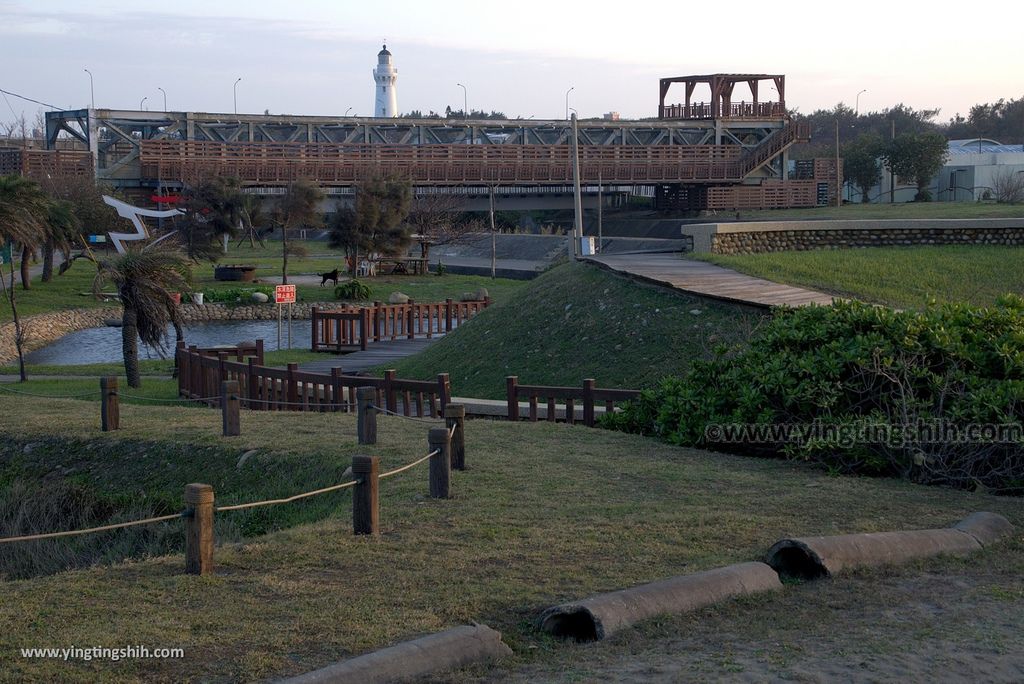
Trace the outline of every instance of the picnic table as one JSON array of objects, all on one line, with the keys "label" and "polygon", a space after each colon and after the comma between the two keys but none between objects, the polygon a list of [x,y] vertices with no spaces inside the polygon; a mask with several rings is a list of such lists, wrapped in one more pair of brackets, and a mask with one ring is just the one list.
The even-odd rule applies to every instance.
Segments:
[{"label": "picnic table", "polygon": [[384,275],[397,275],[401,274],[412,275],[422,275],[428,272],[428,259],[419,257],[387,257],[374,260],[377,265],[377,273]]}]

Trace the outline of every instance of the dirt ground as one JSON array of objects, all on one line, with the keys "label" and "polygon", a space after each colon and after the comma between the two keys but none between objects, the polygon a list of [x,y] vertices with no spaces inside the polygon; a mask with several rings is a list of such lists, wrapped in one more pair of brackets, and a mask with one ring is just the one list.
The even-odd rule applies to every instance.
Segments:
[{"label": "dirt ground", "polygon": [[771,682],[862,682],[923,681],[1024,682],[1024,545],[1019,538],[1006,548],[984,552],[967,560],[933,560],[901,568],[848,574],[829,580],[789,586],[781,594],[741,600],[688,615],[651,621],[596,644],[537,643],[536,648],[550,650],[530,663],[460,674],[458,681],[497,682],[677,682],[704,681]]}]

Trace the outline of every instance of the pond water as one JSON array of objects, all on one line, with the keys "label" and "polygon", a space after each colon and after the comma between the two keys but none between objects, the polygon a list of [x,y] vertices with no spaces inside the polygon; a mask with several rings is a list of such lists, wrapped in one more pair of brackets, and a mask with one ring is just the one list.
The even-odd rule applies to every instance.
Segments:
[{"label": "pond water", "polygon": [[[122,358],[121,327],[101,327],[86,329],[69,334],[49,345],[32,352],[26,356],[26,362],[32,364],[61,365],[76,365],[97,363],[120,362]],[[264,321],[219,321],[193,324],[185,328],[185,340],[187,344],[202,347],[221,345],[232,345],[242,341],[264,339],[265,351],[277,350],[277,320]],[[297,320],[292,323],[292,349],[309,349],[311,344],[311,323],[307,320]],[[174,333],[172,328],[168,335],[169,343],[162,356],[158,350],[139,343],[139,359],[156,359],[173,357]],[[282,326],[282,348],[288,348],[287,321]]]}]

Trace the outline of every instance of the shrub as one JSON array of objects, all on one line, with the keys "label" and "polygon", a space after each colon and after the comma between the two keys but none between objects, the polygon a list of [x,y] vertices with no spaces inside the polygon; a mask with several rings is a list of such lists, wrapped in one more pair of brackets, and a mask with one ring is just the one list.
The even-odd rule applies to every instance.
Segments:
[{"label": "shrub", "polygon": [[335,287],[334,294],[336,299],[353,300],[364,300],[369,298],[370,294],[370,287],[358,280],[354,278]]},{"label": "shrub", "polygon": [[251,295],[255,292],[261,292],[265,294],[273,301],[275,289],[271,286],[253,286],[249,287],[234,287],[230,288],[209,290],[204,292],[204,301],[211,303],[246,304],[251,302]]},{"label": "shrub", "polygon": [[[672,443],[802,459],[826,465],[831,471],[900,476],[920,482],[970,488],[979,486],[1003,492],[1024,493],[1024,443],[1018,430],[1024,415],[1024,299],[1009,294],[990,308],[976,308],[961,304],[934,305],[918,312],[892,310],[854,302],[780,310],[747,350],[730,357],[695,362],[687,376],[666,379],[620,413],[604,417],[603,424],[613,429],[657,435]],[[927,431],[956,430],[962,435],[972,425],[1016,425],[1018,431],[1008,441],[984,433],[963,441],[930,438]],[[734,425],[751,426],[745,434],[728,434]]]}]

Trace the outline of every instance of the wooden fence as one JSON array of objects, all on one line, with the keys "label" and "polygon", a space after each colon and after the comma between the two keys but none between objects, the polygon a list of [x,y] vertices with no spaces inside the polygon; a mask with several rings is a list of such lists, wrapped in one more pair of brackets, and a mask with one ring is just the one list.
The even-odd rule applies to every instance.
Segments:
[{"label": "wooden fence", "polygon": [[520,400],[525,399],[528,403],[528,420],[535,421],[540,419],[540,402],[544,401],[545,420],[552,422],[559,420],[560,412],[557,401],[562,399],[564,407],[561,411],[561,420],[571,424],[576,423],[576,405],[578,401],[582,406],[582,423],[589,427],[594,427],[596,418],[596,407],[602,404],[606,412],[613,412],[615,403],[636,399],[641,395],[641,390],[597,388],[593,379],[584,380],[581,387],[570,387],[527,385],[518,384],[518,376],[508,376],[506,380],[507,400],[507,415],[509,420],[516,421],[520,420]]},{"label": "wooden fence", "polygon": [[432,338],[449,332],[488,307],[490,303],[489,299],[459,302],[450,299],[440,303],[418,303],[411,301],[405,304],[385,304],[375,301],[371,306],[361,307],[346,306],[340,309],[325,310],[313,307],[311,314],[312,334],[311,351],[325,351],[338,353],[365,350],[370,343],[420,337]]},{"label": "wooden fence", "polygon": [[356,388],[371,387],[376,390],[376,406],[400,415],[423,417],[442,417],[443,409],[451,400],[451,389],[448,374],[440,374],[432,382],[396,378],[393,370],[386,371],[383,378],[342,374],[338,367],[327,374],[302,371],[293,363],[284,368],[270,368],[262,365],[262,340],[254,347],[201,349],[180,343],[176,351],[180,397],[203,401],[212,406],[219,405],[222,381],[238,381],[241,406],[253,410],[329,411],[356,412]]}]

